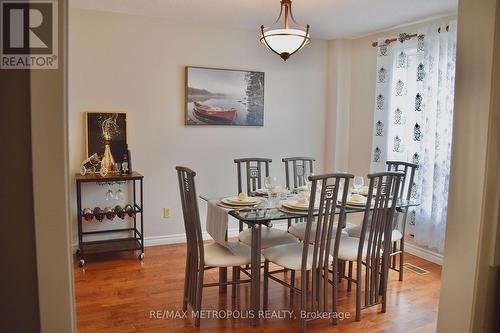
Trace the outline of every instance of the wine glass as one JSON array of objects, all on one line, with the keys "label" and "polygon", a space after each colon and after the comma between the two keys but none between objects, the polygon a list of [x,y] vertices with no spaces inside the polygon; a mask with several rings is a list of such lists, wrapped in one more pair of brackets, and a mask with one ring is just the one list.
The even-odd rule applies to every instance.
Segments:
[{"label": "wine glass", "polygon": [[310,176],[314,176],[314,174],[313,172],[307,173],[307,171],[304,175],[304,181],[307,188],[310,193],[311,189],[312,183],[309,179]]},{"label": "wine glass", "polygon": [[364,178],[360,176],[355,176],[353,182],[353,186],[357,194],[358,192],[358,195],[361,188],[364,184]]},{"label": "wine glass", "polygon": [[122,166],[123,173],[127,173],[128,171],[128,162],[124,162],[123,161]]},{"label": "wine glass", "polygon": [[121,201],[123,199],[124,195],[123,190],[122,192],[121,188],[120,188],[116,191],[115,196],[116,201]]},{"label": "wine glass", "polygon": [[264,181],[264,185],[268,192],[270,191],[271,187],[271,177],[267,176],[268,177],[265,177]]},{"label": "wine glass", "polygon": [[119,173],[121,169],[122,166],[121,163],[115,163],[114,166],[115,170]]},{"label": "wine glass", "polygon": [[115,197],[111,188],[109,188],[105,195],[105,199],[106,201],[110,201],[114,199]]}]

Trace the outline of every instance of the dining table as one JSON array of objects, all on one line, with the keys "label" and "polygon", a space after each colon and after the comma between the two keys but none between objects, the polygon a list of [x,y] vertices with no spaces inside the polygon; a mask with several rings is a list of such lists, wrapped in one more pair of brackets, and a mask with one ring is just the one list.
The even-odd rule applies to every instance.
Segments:
[{"label": "dining table", "polygon": [[[308,211],[297,211],[286,209],[280,204],[283,202],[270,204],[271,201],[261,196],[263,199],[261,204],[256,207],[248,208],[240,208],[236,207],[228,210],[228,214],[249,227],[251,230],[251,263],[250,267],[251,273],[251,292],[250,309],[254,315],[250,319],[251,325],[256,326],[260,324],[259,312],[261,309],[260,273],[261,265],[261,232],[262,226],[271,226],[273,221],[306,218],[308,215]],[[402,212],[410,207],[418,206],[420,202],[413,200],[398,199],[396,206],[396,210]],[[346,205],[345,213],[348,214],[360,213],[365,211],[366,205]],[[224,198],[231,196],[215,196],[201,194],[200,198],[206,202],[215,201],[219,202]],[[227,268],[221,268],[219,275],[219,282],[223,283],[227,282]],[[291,200],[299,194],[295,193],[287,196],[286,200]],[[313,212],[314,217],[319,215],[319,208]],[[226,292],[226,287],[222,286],[220,292]]]}]

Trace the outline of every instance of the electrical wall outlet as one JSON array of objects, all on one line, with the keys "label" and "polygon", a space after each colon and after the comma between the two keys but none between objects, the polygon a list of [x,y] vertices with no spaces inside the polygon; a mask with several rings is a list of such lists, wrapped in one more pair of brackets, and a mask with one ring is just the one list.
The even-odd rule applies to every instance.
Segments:
[{"label": "electrical wall outlet", "polygon": [[163,218],[166,219],[170,217],[170,208],[163,208]]}]

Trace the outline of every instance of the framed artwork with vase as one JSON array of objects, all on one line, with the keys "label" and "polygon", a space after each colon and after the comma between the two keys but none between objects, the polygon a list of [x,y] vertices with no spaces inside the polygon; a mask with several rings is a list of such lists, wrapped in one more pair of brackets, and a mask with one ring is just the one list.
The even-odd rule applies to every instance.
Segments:
[{"label": "framed artwork with vase", "polygon": [[121,112],[85,111],[86,125],[86,152],[87,158],[96,154],[103,161],[102,163],[109,171],[113,171],[114,167],[114,163],[122,163],[123,157],[127,152],[127,113]]}]

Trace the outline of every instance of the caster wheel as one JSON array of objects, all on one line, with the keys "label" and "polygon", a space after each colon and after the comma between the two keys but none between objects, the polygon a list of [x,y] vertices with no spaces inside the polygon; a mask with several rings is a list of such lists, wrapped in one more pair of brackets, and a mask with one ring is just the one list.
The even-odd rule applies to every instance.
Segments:
[{"label": "caster wheel", "polygon": [[84,259],[80,259],[79,262],[79,267],[83,267],[85,263],[85,260]]},{"label": "caster wheel", "polygon": [[144,253],[141,253],[138,257],[139,260],[143,261],[144,259]]}]

